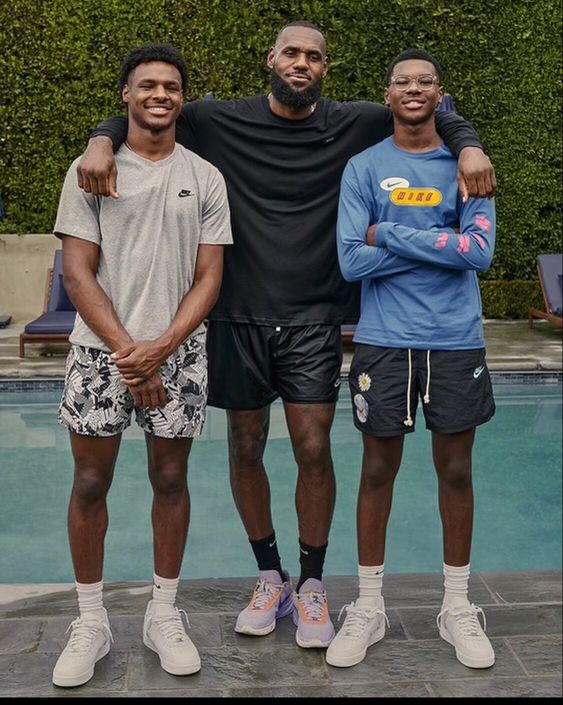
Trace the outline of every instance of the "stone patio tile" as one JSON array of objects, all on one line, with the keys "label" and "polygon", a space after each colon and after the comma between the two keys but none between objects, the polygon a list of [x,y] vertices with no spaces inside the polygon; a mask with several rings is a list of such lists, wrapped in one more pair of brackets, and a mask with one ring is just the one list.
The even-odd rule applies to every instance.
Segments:
[{"label": "stone patio tile", "polygon": [[475,698],[486,697],[502,697],[507,698],[530,697],[560,697],[562,693],[561,679],[556,677],[547,678],[494,678],[446,680],[437,682],[431,681],[430,686],[436,697],[471,697]]},{"label": "stone patio tile", "polygon": [[[403,682],[436,680],[468,677],[469,673],[475,678],[487,677],[487,669],[468,669],[455,658],[454,649],[441,639],[432,641],[390,642],[383,641],[370,648],[364,661],[350,669],[327,666],[330,682],[347,684],[373,682],[399,681]],[[506,645],[502,640],[497,640],[492,642],[496,653],[496,662],[494,668],[495,676],[510,676],[525,675],[520,665]]]},{"label": "stone patio tile", "polygon": [[[113,638],[112,651],[132,651],[146,648],[142,641],[143,616],[125,617],[114,617],[110,616],[110,622]],[[189,617],[190,623],[189,634],[198,648],[203,647],[220,647],[222,643],[221,616],[216,614],[196,614]],[[63,649],[69,639],[69,634],[65,632],[75,615],[69,618],[56,617],[47,622],[38,648],[39,652],[57,652]]]},{"label": "stone patio tile", "polygon": [[128,684],[131,690],[179,688],[193,690],[218,689],[222,690],[237,687],[269,687],[273,682],[278,686],[291,686],[296,682],[304,684],[316,684],[320,687],[328,684],[322,656],[317,650],[306,650],[290,647],[279,647],[267,652],[263,651],[253,653],[236,649],[200,649],[202,668],[200,672],[186,677],[179,677],[168,674],[161,669],[156,655],[149,652],[135,653],[131,655]]},{"label": "stone patio tile", "polygon": [[523,664],[528,674],[532,675],[551,674],[561,674],[562,670],[562,640],[561,635],[557,636],[533,637],[522,638],[520,637],[513,637],[507,640],[509,644]]},{"label": "stone patio tile", "polygon": [[229,649],[234,648],[243,652],[268,652],[282,646],[299,649],[295,641],[295,634],[296,628],[290,615],[281,619],[276,621],[276,628],[268,635],[259,637],[255,636],[239,634],[234,631],[234,627],[236,622],[236,615],[229,614],[223,617],[223,638],[225,647]]},{"label": "stone patio tile", "polygon": [[99,695],[105,691],[121,691],[125,688],[127,669],[127,654],[110,652],[107,656],[97,663],[93,678],[86,684],[77,688],[70,689],[58,688],[52,684],[52,671],[58,657],[58,653],[42,653],[0,656],[0,696],[8,692],[16,694],[44,696],[53,695]]},{"label": "stone patio tile", "polygon": [[[386,608],[435,606],[439,608],[441,604],[443,593],[443,576],[437,572],[430,574],[395,574],[385,575],[383,593],[385,600]],[[353,577],[327,576],[324,580],[325,585],[332,609],[339,610],[341,606],[356,599],[358,592],[358,579]],[[495,603],[486,587],[476,574],[470,574],[469,593],[473,602],[482,605]]]},{"label": "stone patio tile", "polygon": [[128,691],[121,694],[120,697],[131,697],[137,698],[141,697],[152,698],[183,698],[187,697],[191,698],[195,697],[202,698],[217,698],[228,697],[228,691],[214,689],[192,690],[187,690],[180,688],[176,688],[172,690],[152,690]]},{"label": "stone patio tile", "polygon": [[[562,602],[562,588],[561,571],[546,571],[541,572],[495,573],[480,573],[480,575],[493,594],[498,593],[497,598],[499,602],[519,603],[526,602],[536,603],[541,602]],[[472,598],[475,603],[479,604],[476,600]]]},{"label": "stone patio tile", "polygon": [[12,654],[35,651],[39,642],[44,624],[42,620],[38,619],[20,620],[22,619],[14,619],[12,620],[0,620],[0,654]]},{"label": "stone patio tile", "polygon": [[[275,629],[270,635],[259,637],[239,634],[234,631],[236,616],[229,615],[224,617],[223,624],[223,634],[224,644],[230,648],[234,647],[243,651],[256,651],[269,650],[280,645],[292,645],[298,648],[295,639],[296,627],[293,622],[291,615],[278,621]],[[387,614],[391,627],[387,630],[385,638],[390,640],[394,639],[405,640],[406,636],[396,611],[390,609]],[[331,610],[330,614],[337,632],[343,622],[345,615],[338,622],[338,613]]]},{"label": "stone patio tile", "polygon": [[340,685],[326,686],[320,688],[316,686],[294,686],[290,687],[284,686],[280,687],[272,686],[265,688],[251,688],[233,689],[227,692],[230,697],[251,698],[267,698],[271,697],[298,698],[332,697],[337,698],[382,697],[430,697],[430,693],[423,683],[378,683],[344,686]]},{"label": "stone patio tile", "polygon": [[251,596],[256,583],[256,577],[249,578],[213,579],[181,581],[178,593],[178,604],[182,604],[189,614],[199,612],[211,612],[232,613],[236,614],[247,605]]},{"label": "stone patio tile", "polygon": [[[537,605],[533,606],[490,606],[485,609],[486,623],[486,631],[489,638],[519,635],[561,634],[562,625],[561,618],[561,606],[555,605]],[[417,610],[398,610],[405,631],[409,639],[426,639],[439,638],[436,620],[438,609],[421,608]]]}]

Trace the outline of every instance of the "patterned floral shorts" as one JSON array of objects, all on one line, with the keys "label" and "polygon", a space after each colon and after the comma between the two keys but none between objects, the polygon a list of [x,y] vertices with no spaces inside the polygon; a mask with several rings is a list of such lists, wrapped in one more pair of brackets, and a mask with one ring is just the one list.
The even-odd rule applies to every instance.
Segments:
[{"label": "patterned floral shorts", "polygon": [[134,407],[132,395],[122,382],[117,367],[106,351],[74,345],[69,352],[66,365],[65,385],[59,409],[59,422],[77,434],[92,436],[113,436],[121,433],[130,425],[133,409],[138,424],[146,433],[165,438],[194,437],[201,434],[205,418],[207,395],[207,360],[205,342],[207,333],[203,332],[186,340],[161,366],[159,372],[168,401],[165,407],[153,409]]}]

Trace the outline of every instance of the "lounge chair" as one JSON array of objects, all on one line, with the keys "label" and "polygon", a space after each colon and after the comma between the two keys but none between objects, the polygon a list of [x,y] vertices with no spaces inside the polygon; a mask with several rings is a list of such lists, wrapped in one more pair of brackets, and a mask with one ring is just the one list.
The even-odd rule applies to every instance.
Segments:
[{"label": "lounge chair", "polygon": [[43,313],[25,326],[24,331],[20,336],[19,349],[19,355],[22,359],[25,355],[25,343],[62,343],[67,342],[74,325],[76,314],[76,310],[64,289],[62,271],[62,250],[56,250],[54,258],[53,267],[47,271]]},{"label": "lounge chair", "polygon": [[537,256],[537,269],[545,306],[545,310],[530,309],[528,322],[530,329],[533,325],[533,320],[537,318],[547,320],[559,328],[563,327],[563,302],[562,304],[563,276],[562,270],[563,254],[545,254]]}]

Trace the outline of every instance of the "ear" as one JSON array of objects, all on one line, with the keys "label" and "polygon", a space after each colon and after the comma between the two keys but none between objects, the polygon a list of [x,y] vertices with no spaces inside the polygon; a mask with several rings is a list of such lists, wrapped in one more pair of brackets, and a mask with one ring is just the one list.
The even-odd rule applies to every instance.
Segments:
[{"label": "ear", "polygon": [[128,85],[127,84],[123,87],[122,92],[122,100],[124,103],[128,103],[129,89]]},{"label": "ear", "polygon": [[389,90],[386,88],[384,92],[384,101],[385,105],[389,106],[390,103],[389,98]]},{"label": "ear", "polygon": [[330,60],[328,56],[325,56],[324,61],[323,71],[322,78],[324,79],[328,73]]},{"label": "ear", "polygon": [[274,67],[275,52],[275,48],[273,47],[272,47],[269,52],[267,56],[267,66],[269,69],[273,69]]}]

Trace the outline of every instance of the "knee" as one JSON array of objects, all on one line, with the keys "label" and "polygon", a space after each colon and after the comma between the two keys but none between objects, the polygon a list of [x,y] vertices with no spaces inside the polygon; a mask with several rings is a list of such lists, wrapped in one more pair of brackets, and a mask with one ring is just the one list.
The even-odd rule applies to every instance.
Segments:
[{"label": "knee", "polygon": [[308,472],[323,474],[327,468],[331,467],[329,446],[328,439],[319,436],[309,435],[305,438],[300,439],[295,444],[295,455],[298,466],[302,469]]},{"label": "knee", "polygon": [[111,479],[108,479],[95,468],[88,468],[76,469],[73,487],[73,494],[82,504],[91,505],[105,500],[111,483]]},{"label": "knee", "polygon": [[253,466],[261,463],[266,436],[266,432],[262,425],[238,425],[229,427],[229,449],[232,463],[235,469],[238,467]]},{"label": "knee", "polygon": [[362,489],[369,491],[377,490],[380,488],[393,483],[399,468],[399,464],[391,463],[386,463],[378,459],[368,462],[364,462],[362,469],[362,474],[361,479]]},{"label": "knee", "polygon": [[446,462],[442,463],[438,470],[439,481],[444,485],[452,489],[465,489],[471,486],[472,482],[471,469],[471,463],[464,459],[451,458]]},{"label": "knee", "polygon": [[152,468],[150,477],[152,486],[154,492],[163,495],[171,495],[182,494],[187,488],[187,474],[186,467],[173,463],[163,463]]}]

